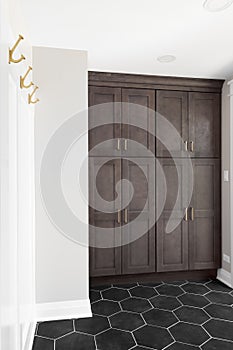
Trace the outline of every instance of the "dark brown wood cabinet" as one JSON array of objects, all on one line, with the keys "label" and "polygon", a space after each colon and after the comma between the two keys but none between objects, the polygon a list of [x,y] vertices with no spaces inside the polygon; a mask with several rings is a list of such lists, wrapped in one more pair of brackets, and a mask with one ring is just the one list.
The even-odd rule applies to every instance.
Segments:
[{"label": "dark brown wood cabinet", "polygon": [[134,193],[131,200],[129,191],[123,191],[122,195],[124,203],[129,201],[129,205],[123,211],[123,223],[132,223],[122,228],[123,230],[124,243],[133,238],[138,238],[132,242],[122,246],[122,274],[129,274],[153,272],[155,271],[155,229],[154,224],[155,220],[155,164],[154,159],[148,158],[137,158],[135,163],[135,159],[122,161],[123,179],[130,181],[134,189]]},{"label": "dark brown wood cabinet", "polygon": [[[163,90],[156,92],[156,110],[158,114],[165,118],[175,127],[182,139],[180,143],[175,148],[171,149],[172,155],[177,157],[181,157],[186,150],[187,145],[185,145],[185,141],[188,142],[189,127],[188,110],[188,92],[177,91]],[[157,157],[170,157],[171,155],[162,142],[157,138],[156,147],[156,153]],[[159,126],[157,121],[157,133],[159,136],[161,132],[164,137],[164,130],[160,131]],[[174,135],[169,135],[167,130],[166,137],[171,137]]]},{"label": "dark brown wood cabinet", "polygon": [[[90,184],[90,240],[92,246],[96,246],[99,248],[90,248],[90,272],[91,276],[102,276],[126,274],[154,272],[155,268],[155,229],[154,225],[155,207],[155,164],[154,159],[148,158],[139,158],[130,160],[112,159],[97,157],[90,157],[89,162]],[[108,213],[95,209],[99,207],[100,200],[99,196],[109,203],[109,209],[114,213]],[[118,229],[116,233],[112,236],[102,238],[101,228]],[[117,183],[126,180],[130,181],[133,191],[132,193],[129,187],[122,185],[122,192],[116,193]],[[107,244],[116,245],[118,247],[106,248],[100,248],[99,246],[102,241]],[[93,187],[95,183],[91,180],[95,178],[96,190]],[[118,205],[113,201],[118,197]],[[133,225],[127,225],[136,219]],[[114,203],[112,207],[110,203]],[[121,212],[118,208],[122,208]]]},{"label": "dark brown wood cabinet", "polygon": [[[107,156],[154,157],[155,153],[155,140],[154,136],[155,124],[155,91],[144,89],[123,89],[108,87],[100,87],[93,86],[89,88],[89,148],[92,156]],[[133,140],[141,146],[137,148],[137,144],[131,144],[128,140]],[[96,126],[97,122],[105,124],[100,126]],[[152,152],[146,152],[147,149]],[[145,150],[141,147],[144,146]]]},{"label": "dark brown wood cabinet", "polygon": [[[121,248],[119,248],[121,241],[121,236],[114,229],[119,228],[118,217],[117,213],[118,209],[115,205],[114,199],[116,198],[116,183],[121,180],[121,161],[118,159],[109,159],[98,157],[89,157],[89,200],[90,204],[89,215],[89,220],[90,224],[89,229],[89,239],[92,246],[100,246],[103,240],[100,228],[106,228],[113,229],[115,234],[107,237],[106,243],[113,246],[109,248],[90,248],[90,273],[92,276],[111,275],[117,275],[121,273]],[[113,203],[112,212],[104,212],[104,209],[100,210],[99,201],[99,196],[100,196],[106,201]],[[94,186],[96,186],[96,190],[95,192]]]},{"label": "dark brown wood cabinet", "polygon": [[[154,157],[155,153],[155,139],[154,135],[155,131],[155,91],[151,90],[143,89],[122,89],[122,138],[127,141],[127,140],[131,140],[135,141],[140,144],[140,147],[132,145],[128,142],[128,146],[124,143],[123,152],[123,156],[147,157],[149,156]],[[142,145],[148,150],[152,153],[144,151]]]},{"label": "dark brown wood cabinet", "polygon": [[198,158],[203,157],[212,158],[210,157],[220,158],[221,136],[221,113],[220,109],[221,105],[221,95],[214,93],[201,93],[193,92],[189,94],[189,143],[193,142],[193,146],[192,157]]},{"label": "dark brown wood cabinet", "polygon": [[[104,87],[91,87],[89,90],[89,113],[88,117],[89,121],[89,150],[91,150],[91,156],[119,156],[120,152],[118,141],[121,136],[121,130],[120,126],[121,122],[121,88]],[[95,126],[98,124],[102,122],[103,125],[99,126]],[[102,143],[108,139],[108,143]]]},{"label": "dark brown wood cabinet", "polygon": [[[157,91],[156,100],[157,112],[166,118],[178,131],[182,139],[176,149],[171,149],[173,157],[186,157],[189,155],[194,158],[211,157],[216,158],[220,157],[220,144],[221,114],[220,110],[221,102],[221,96],[219,93],[191,92],[187,92],[163,90],[164,91]],[[171,155],[162,143],[158,139],[157,142],[156,155],[159,157],[170,157]],[[173,136],[168,134],[167,137],[171,137]]]},{"label": "dark brown wood cabinet", "polygon": [[[178,180],[178,171],[182,179],[182,172],[186,171],[184,160],[176,160],[177,166],[172,159],[160,159],[166,179],[167,187],[167,196],[163,212],[157,223],[157,270],[160,272],[182,270],[191,270],[214,269],[220,267],[220,239],[221,235],[220,218],[220,162],[216,159],[193,159],[193,194],[189,207],[186,207],[182,193],[182,189],[179,189]],[[174,229],[170,232],[171,228],[167,227],[168,220],[172,226],[174,223]],[[177,200],[179,205],[174,213],[173,209]],[[177,226],[177,222],[181,221]],[[171,220],[172,211],[173,215]]]},{"label": "dark brown wood cabinet", "polygon": [[212,268],[218,268],[220,265],[221,230],[220,221],[221,201],[220,190],[221,185],[220,180],[220,161],[216,159],[193,159],[194,181],[193,197],[190,204],[191,216],[191,220],[189,220],[189,267],[193,270],[198,270]]},{"label": "dark brown wood cabinet", "polygon": [[[182,178],[185,171],[185,162],[181,160],[177,159],[175,164],[171,158],[159,159],[166,181],[166,188],[160,182],[160,176],[158,176],[157,186],[156,207],[157,211],[159,210],[163,202],[162,198],[166,192],[164,208],[157,222],[157,272],[188,270],[189,266],[188,260],[189,258],[188,244],[189,240],[188,231],[188,221],[184,221],[185,211],[185,205],[182,190],[179,186],[178,175]],[[176,202],[178,203],[176,210],[175,212],[174,209]],[[168,227],[168,222],[170,223],[171,227]],[[171,219],[172,212],[173,214]]]},{"label": "dark brown wood cabinet", "polygon": [[[98,227],[111,228],[116,234],[105,239],[114,242],[118,246],[109,248],[90,248],[90,273],[91,277],[112,276],[125,278],[130,275],[152,274],[185,271],[212,271],[220,267],[221,216],[221,96],[222,80],[162,77],[112,73],[89,72],[89,127],[90,169],[89,173],[90,189],[90,231],[91,247],[100,239]],[[158,119],[160,113],[174,126],[182,139],[170,152],[161,141],[153,136],[154,132],[160,133]],[[193,160],[194,186],[191,201],[187,206],[187,199],[178,182],[178,178],[185,179],[186,161],[189,157]],[[100,196],[111,204],[112,213],[94,209],[99,206]],[[117,182],[128,180],[133,186],[134,190],[133,197],[123,184],[120,193],[117,193]],[[137,217],[136,225],[144,234],[131,242],[131,238],[135,236],[136,226],[131,225]],[[109,124],[96,127],[95,121],[101,119]],[[164,140],[174,137],[164,130]],[[141,147],[134,147],[130,140],[136,141]],[[93,189],[96,184],[98,193]],[[156,225],[151,224],[158,218]],[[153,189],[148,184],[154,183]]]}]

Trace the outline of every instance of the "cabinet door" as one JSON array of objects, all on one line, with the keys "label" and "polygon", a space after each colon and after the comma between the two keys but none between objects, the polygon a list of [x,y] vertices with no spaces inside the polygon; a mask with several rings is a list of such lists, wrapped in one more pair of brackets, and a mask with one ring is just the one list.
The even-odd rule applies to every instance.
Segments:
[{"label": "cabinet door", "polygon": [[[117,213],[118,209],[115,204],[113,204],[112,213],[106,212],[99,210],[98,205],[99,204],[98,193],[104,200],[110,203],[117,197],[116,188],[116,184],[121,178],[121,162],[119,159],[106,161],[101,167],[101,165],[104,159],[100,157],[89,157],[89,187],[90,207],[89,211],[90,231],[90,243],[91,247],[95,246],[99,247],[102,243],[107,241],[113,246],[109,248],[90,248],[90,276],[98,276],[117,275],[121,273],[121,258],[120,237],[120,233],[116,231],[117,227],[119,231],[118,217]],[[114,235],[109,235],[103,239],[103,236],[100,231],[100,228],[108,228],[114,230]],[[121,200],[121,193],[118,193],[119,200]],[[118,247],[114,247],[115,243],[119,245]],[[94,189],[96,186],[97,194]],[[95,172],[98,175],[95,177]]]},{"label": "cabinet door", "polygon": [[123,160],[123,179],[130,181],[134,189],[133,197],[130,201],[130,192],[125,190],[123,192],[122,196],[123,202],[130,202],[122,212],[124,226],[122,229],[122,241],[125,242],[130,241],[134,238],[132,242],[122,246],[122,264],[123,274],[128,274],[154,272],[155,270],[155,230],[154,226],[155,208],[155,162],[153,158],[137,158],[136,163],[132,160]]},{"label": "cabinet door", "polygon": [[[168,140],[170,140],[172,145],[169,147],[172,152],[173,156],[181,157],[182,156],[186,156],[186,146],[185,141],[188,141],[188,92],[168,91],[156,91],[156,111],[168,120],[175,128],[181,137],[181,140],[177,142],[175,136],[173,132],[169,132],[167,127],[158,121],[159,116],[157,116],[156,121],[157,135],[161,135],[160,138],[162,137],[165,141],[168,147]],[[170,157],[171,155],[165,145],[157,137],[156,144],[156,153],[158,157]]]},{"label": "cabinet door", "polygon": [[211,159],[198,159],[193,160],[194,174],[194,184],[193,197],[191,205],[193,208],[193,221],[189,221],[189,240],[190,244],[189,249],[190,269],[215,269],[220,267],[220,243],[221,231],[220,224],[220,205],[221,207],[220,198],[220,178],[219,174],[220,170],[220,164],[219,160]]},{"label": "cabinet door", "polygon": [[[188,221],[185,221],[185,194],[181,186],[179,186],[178,175],[179,173],[180,180],[183,181],[185,169],[184,161],[176,159],[177,167],[172,159],[159,159],[162,170],[161,174],[157,169],[156,173],[157,185],[156,206],[158,211],[161,206],[163,206],[163,200],[162,196],[166,193],[164,208],[157,222],[157,271],[159,272],[183,270],[188,270]],[[178,205],[172,217],[171,216],[172,212],[177,200]],[[162,173],[164,174],[166,182],[163,183]]]},{"label": "cabinet door", "polygon": [[[89,86],[89,116],[88,114],[89,121],[89,150],[92,150],[91,153],[92,156],[120,156],[120,147],[118,139],[120,139],[121,135],[120,127],[121,119],[121,88],[99,87]],[[97,126],[96,122],[103,123],[103,125]],[[100,144],[107,139],[108,143],[104,144]],[[98,149],[93,148],[98,145]]]},{"label": "cabinet door", "polygon": [[189,116],[190,120],[189,129],[189,141],[193,143],[193,152],[191,153],[193,157],[220,157],[220,145],[221,123],[220,98],[220,94],[214,93],[195,93],[189,93]]},{"label": "cabinet door", "polygon": [[[155,156],[155,139],[154,135],[155,125],[155,93],[153,90],[141,89],[122,89],[122,136],[126,141],[123,140],[123,144],[122,146],[123,154],[129,156],[144,157]],[[133,145],[128,142],[127,144],[128,139],[134,140],[144,147],[144,149],[136,144]],[[148,150],[152,152],[148,152]]]}]

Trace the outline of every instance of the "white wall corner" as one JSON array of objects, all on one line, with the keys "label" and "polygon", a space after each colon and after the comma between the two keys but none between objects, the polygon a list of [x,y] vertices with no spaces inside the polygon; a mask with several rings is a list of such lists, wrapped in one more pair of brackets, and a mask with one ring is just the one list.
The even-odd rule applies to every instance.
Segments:
[{"label": "white wall corner", "polygon": [[217,275],[217,279],[228,286],[232,288],[233,287],[232,282],[232,278],[231,273],[222,268],[220,269],[218,269]]},{"label": "white wall corner", "polygon": [[36,304],[36,319],[39,323],[39,321],[47,321],[56,320],[67,319],[76,318],[74,319],[81,318],[92,317],[92,313],[91,309],[90,300],[88,299],[82,299],[84,300],[68,301],[63,302],[41,303]]}]

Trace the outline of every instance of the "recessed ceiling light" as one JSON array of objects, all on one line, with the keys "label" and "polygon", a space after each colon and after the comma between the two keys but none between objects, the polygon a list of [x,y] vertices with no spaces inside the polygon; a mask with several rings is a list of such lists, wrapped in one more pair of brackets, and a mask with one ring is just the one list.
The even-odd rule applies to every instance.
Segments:
[{"label": "recessed ceiling light", "polygon": [[226,9],[233,4],[233,0],[205,0],[203,7],[208,11],[212,12],[216,12],[221,11]]},{"label": "recessed ceiling light", "polygon": [[160,56],[156,59],[160,62],[163,63],[168,63],[172,62],[176,60],[176,57],[172,55],[162,55],[164,56]]}]

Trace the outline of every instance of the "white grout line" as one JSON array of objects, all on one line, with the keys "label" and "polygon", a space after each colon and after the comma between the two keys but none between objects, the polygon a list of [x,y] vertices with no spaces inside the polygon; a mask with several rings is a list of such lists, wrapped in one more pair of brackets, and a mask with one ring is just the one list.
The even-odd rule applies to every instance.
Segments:
[{"label": "white grout line", "polygon": [[[180,289],[185,292],[177,296],[164,294],[159,294],[152,296],[148,298],[132,295],[131,290],[139,287],[152,289],[158,294],[157,288],[158,288],[165,284],[162,282],[157,287],[143,285],[146,282],[136,283],[136,285],[129,288],[119,287],[115,285],[108,286],[106,289],[100,290],[91,288],[91,290],[99,293],[101,299],[93,302],[92,305],[100,301],[109,301],[119,304],[120,310],[113,314],[108,316],[104,315],[94,314],[106,318],[108,322],[109,328],[103,330],[95,335],[75,330],[75,320],[72,320],[73,324],[73,331],[65,334],[55,339],[38,335],[38,331],[39,323],[36,324],[35,337],[42,338],[53,341],[55,350],[56,346],[56,341],[74,333],[80,333],[94,338],[95,345],[97,350],[96,337],[110,329],[114,329],[131,334],[136,345],[137,343],[133,333],[147,325],[167,330],[174,341],[164,348],[162,350],[166,349],[176,342],[177,342],[170,331],[170,328],[174,327],[180,322],[195,326],[201,327],[210,338],[198,347],[199,349],[211,339],[228,342],[233,344],[233,340],[218,338],[211,336],[209,332],[206,330],[205,325],[212,320],[223,322],[233,323],[233,320],[228,320],[224,318],[219,318],[211,316],[206,309],[209,305],[214,305],[233,308],[233,304],[224,304],[211,301],[208,297],[211,293],[215,293],[218,295],[228,295],[232,297],[233,290],[227,292],[225,291],[220,291],[212,289],[207,285],[212,282],[211,280],[202,284],[192,281],[186,281],[180,285],[169,283],[166,284],[169,286],[179,287]],[[120,329],[121,328],[112,327],[110,320],[110,318],[120,313],[121,312],[132,314],[140,316],[144,323],[140,326],[132,331]],[[169,312],[177,319],[177,322],[168,327],[164,327],[162,326],[149,324],[145,321],[144,314],[154,309]],[[201,309],[209,319],[203,322],[202,324],[189,322],[185,322],[179,319],[175,312],[183,307]],[[127,310],[123,310],[121,302],[131,298],[148,301],[151,306],[150,309],[140,312]],[[150,300],[159,296],[167,298],[174,298],[178,302],[182,304],[174,309],[163,309],[153,305]],[[104,299],[103,292],[111,289],[112,288],[119,289],[127,291],[130,296],[120,301]],[[201,296],[209,303],[203,307],[185,304],[179,299],[184,295]],[[186,292],[183,287],[187,284],[205,286],[209,291],[203,294]],[[179,341],[180,344],[197,346],[195,344],[183,343]],[[143,346],[149,350],[153,350],[152,348]],[[135,344],[130,350],[136,348]]]},{"label": "white grout line", "polygon": [[226,339],[224,338],[219,338],[213,337],[211,338],[215,339],[219,341],[223,341],[227,342],[231,344],[233,344],[233,340]]},{"label": "white grout line", "polygon": [[54,338],[46,337],[47,336],[36,335],[37,338],[41,338],[54,341]]},{"label": "white grout line", "polygon": [[200,349],[201,348],[212,339],[212,337],[208,339],[206,341],[200,345]]},{"label": "white grout line", "polygon": [[94,336],[95,349],[96,348],[97,350],[97,345],[96,336]]},{"label": "white grout line", "polygon": [[192,344],[179,341],[175,341],[183,345],[189,345],[187,346],[197,347],[195,348],[200,349],[200,345]]},{"label": "white grout line", "polygon": [[74,333],[75,333],[74,329],[73,331],[67,333],[61,336],[56,338],[56,340],[62,339],[63,338]]},{"label": "white grout line", "polygon": [[176,341],[173,342],[169,344],[165,347],[161,350],[166,350],[167,349],[172,345],[176,343]]}]

